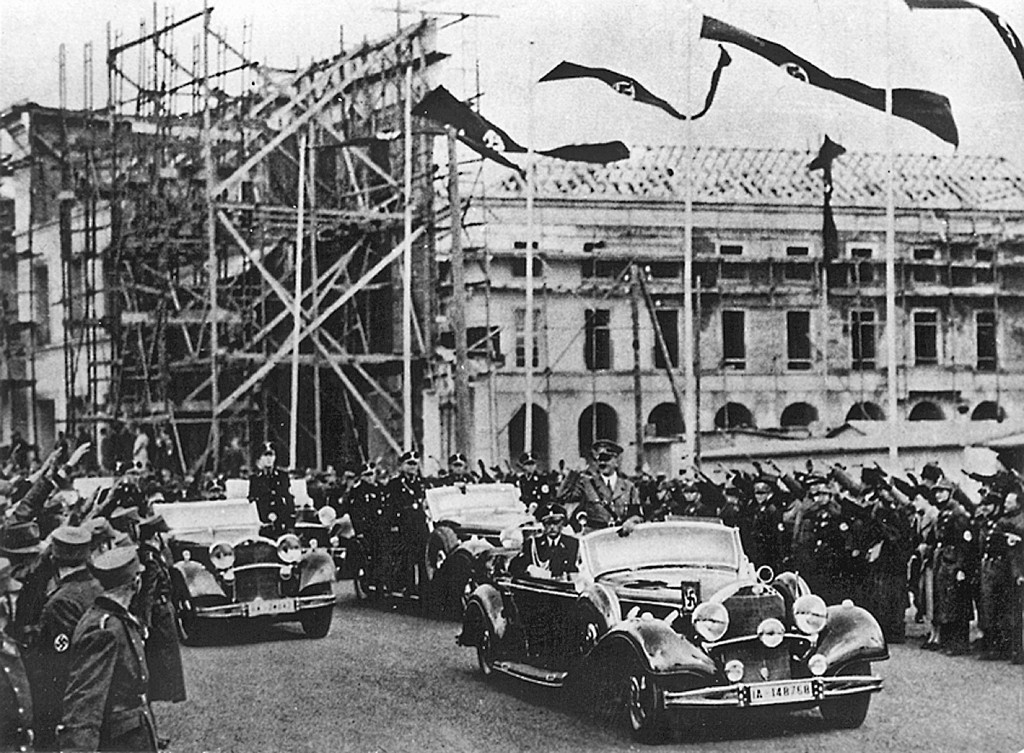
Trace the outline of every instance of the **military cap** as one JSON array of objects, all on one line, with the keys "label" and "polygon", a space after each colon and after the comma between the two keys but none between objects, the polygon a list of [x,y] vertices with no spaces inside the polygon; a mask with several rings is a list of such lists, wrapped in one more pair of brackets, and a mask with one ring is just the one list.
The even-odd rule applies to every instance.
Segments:
[{"label": "military cap", "polygon": [[934,463],[928,463],[922,468],[921,475],[922,479],[929,481],[936,482],[943,478],[944,474],[940,467]]},{"label": "military cap", "polygon": [[543,508],[543,509],[539,518],[542,522],[549,519],[560,518],[564,520],[568,518],[566,510],[563,506],[557,503],[553,503]]},{"label": "military cap", "polygon": [[277,454],[276,447],[274,443],[270,441],[266,441],[261,444],[259,453],[260,455]]},{"label": "military cap", "polygon": [[468,463],[467,457],[464,453],[460,452],[456,452],[451,455],[448,460],[449,465],[457,463],[461,463],[465,464]]},{"label": "military cap", "polygon": [[533,452],[524,452],[518,457],[518,462],[522,465],[524,465],[537,462],[537,458]]},{"label": "military cap", "polygon": [[106,517],[96,517],[87,521],[83,526],[90,531],[94,542],[105,540],[113,540],[116,535],[115,531]]},{"label": "military cap", "polygon": [[399,456],[399,463],[414,462],[419,462],[420,458],[419,453],[415,450],[407,450]]},{"label": "military cap", "polygon": [[140,539],[147,539],[157,532],[168,533],[170,530],[162,515],[156,514],[142,520],[139,525],[139,533]]},{"label": "military cap", "polygon": [[591,444],[591,453],[595,455],[609,453],[616,456],[623,454],[623,448],[612,440],[608,439],[598,439]]},{"label": "military cap", "polygon": [[83,564],[89,559],[92,541],[92,533],[86,528],[78,526],[60,526],[51,533],[51,550],[55,560],[60,564],[68,565]]},{"label": "military cap", "polygon": [[700,490],[696,482],[692,480],[687,480],[682,483],[681,490],[683,493],[690,492],[699,492]]},{"label": "military cap", "polygon": [[110,523],[115,530],[121,531],[125,531],[129,530],[131,526],[140,522],[141,518],[136,507],[118,507],[110,514]]},{"label": "military cap", "polygon": [[96,556],[89,564],[89,569],[105,590],[110,590],[129,584],[142,569],[137,553],[137,548],[133,546],[113,548]]},{"label": "military cap", "polygon": [[0,543],[0,553],[17,555],[39,553],[44,548],[40,538],[39,526],[34,522],[23,522],[21,523],[8,523],[2,530],[2,543]]}]

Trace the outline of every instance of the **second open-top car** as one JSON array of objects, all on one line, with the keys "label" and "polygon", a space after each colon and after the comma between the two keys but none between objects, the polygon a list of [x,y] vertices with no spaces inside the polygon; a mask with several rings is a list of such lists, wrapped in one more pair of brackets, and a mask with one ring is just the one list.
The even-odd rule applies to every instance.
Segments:
[{"label": "second open-top car", "polygon": [[882,680],[871,673],[870,662],[889,658],[886,643],[876,620],[865,610],[850,603],[828,606],[793,572],[774,577],[766,568],[759,573],[744,554],[737,530],[714,521],[691,520],[640,524],[626,536],[621,529],[604,529],[580,537],[580,573],[564,579],[534,576],[504,577],[476,589],[466,608],[459,643],[475,648],[483,674],[501,673],[544,686],[565,687],[590,708],[610,699],[625,711],[633,734],[641,740],[659,736],[670,722],[684,728],[710,709],[776,708],[784,711],[817,706],[825,720],[842,727],[859,726],[866,716],[871,695],[882,688]]}]

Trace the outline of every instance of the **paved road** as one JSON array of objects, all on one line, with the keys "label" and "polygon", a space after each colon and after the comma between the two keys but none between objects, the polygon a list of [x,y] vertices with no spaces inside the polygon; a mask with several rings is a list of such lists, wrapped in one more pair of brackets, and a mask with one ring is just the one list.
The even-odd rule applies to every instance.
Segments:
[{"label": "paved road", "polygon": [[814,712],[791,715],[780,722],[761,720],[714,726],[692,741],[676,740],[654,748],[633,744],[626,732],[568,712],[556,692],[530,688],[505,680],[487,683],[477,674],[472,651],[455,646],[456,624],[423,619],[411,611],[374,608],[355,601],[349,583],[341,583],[331,632],[325,640],[306,640],[297,625],[279,625],[260,635],[237,635],[215,645],[184,649],[189,699],[178,705],[156,704],[160,734],[172,737],[172,752],[246,753],[260,751],[399,753],[405,751],[617,751],[624,750],[757,752],[766,753],[897,751],[1016,753],[1024,748],[1024,667],[977,661],[974,657],[941,657],[909,645],[892,646],[892,660],[875,666],[885,678],[886,690],[876,696],[864,727],[851,731],[828,731]]}]

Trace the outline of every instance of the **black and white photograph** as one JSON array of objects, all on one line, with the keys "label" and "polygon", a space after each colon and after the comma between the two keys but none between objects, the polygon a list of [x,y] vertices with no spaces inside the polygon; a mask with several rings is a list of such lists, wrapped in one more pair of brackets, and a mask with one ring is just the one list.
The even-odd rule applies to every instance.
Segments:
[{"label": "black and white photograph", "polygon": [[0,751],[168,753],[589,753],[593,751],[1023,753],[1024,727],[1024,3],[1001,0],[2,0],[0,21]]}]

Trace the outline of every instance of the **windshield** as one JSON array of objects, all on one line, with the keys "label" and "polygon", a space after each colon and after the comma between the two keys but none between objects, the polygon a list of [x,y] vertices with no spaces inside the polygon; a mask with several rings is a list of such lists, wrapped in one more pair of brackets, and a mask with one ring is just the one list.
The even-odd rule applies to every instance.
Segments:
[{"label": "windshield", "polygon": [[616,570],[669,566],[688,566],[739,569],[739,552],[734,529],[724,527],[687,523],[658,523],[638,526],[629,536],[620,537],[616,528],[586,536],[585,546],[592,572],[596,575]]},{"label": "windshield", "polygon": [[512,511],[525,513],[525,508],[520,501],[518,488],[511,484],[468,484],[463,488],[452,486],[432,488],[426,491],[427,503],[434,520],[441,520],[458,517],[472,511],[484,511],[491,512]]}]

